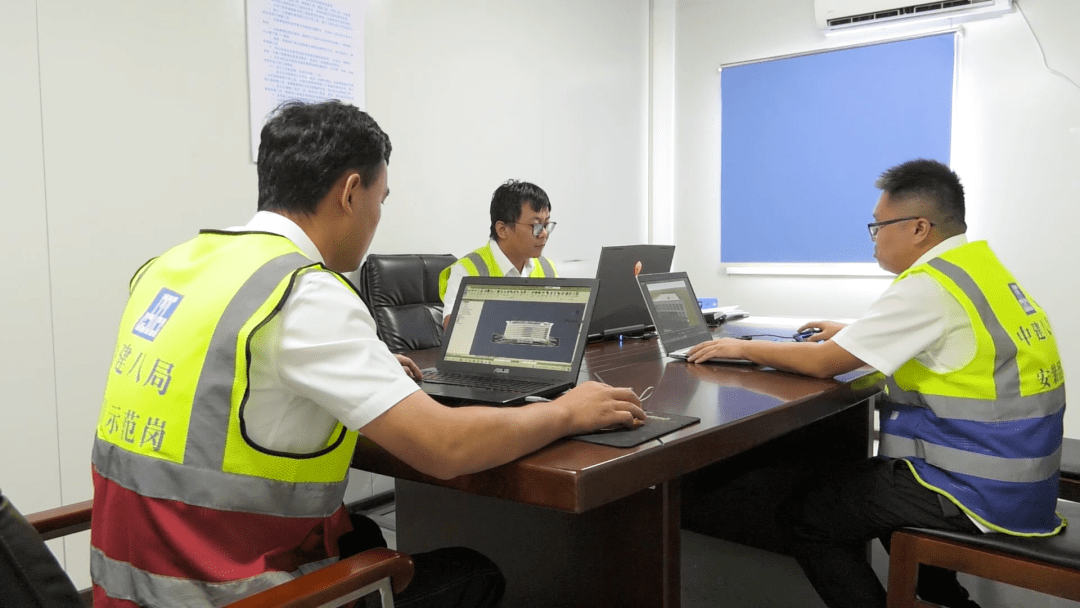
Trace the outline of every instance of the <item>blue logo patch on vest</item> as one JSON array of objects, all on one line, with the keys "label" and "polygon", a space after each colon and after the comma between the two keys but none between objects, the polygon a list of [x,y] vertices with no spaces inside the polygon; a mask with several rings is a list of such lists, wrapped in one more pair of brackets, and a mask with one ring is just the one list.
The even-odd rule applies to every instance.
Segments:
[{"label": "blue logo patch on vest", "polygon": [[1029,315],[1033,315],[1037,312],[1028,300],[1026,296],[1016,283],[1010,283],[1009,287],[1022,308]]},{"label": "blue logo patch on vest", "polygon": [[166,288],[162,288],[146,311],[140,318],[131,332],[150,341],[155,339],[176,309],[183,296]]}]

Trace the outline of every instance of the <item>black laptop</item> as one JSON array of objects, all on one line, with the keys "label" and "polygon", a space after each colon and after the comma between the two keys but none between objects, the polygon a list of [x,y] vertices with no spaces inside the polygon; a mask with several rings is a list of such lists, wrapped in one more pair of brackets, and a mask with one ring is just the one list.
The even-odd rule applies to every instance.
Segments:
[{"label": "black laptop", "polygon": [[[637,281],[651,317],[656,328],[656,332],[667,357],[686,360],[688,352],[693,346],[714,339],[707,324],[686,272],[673,272],[638,276]],[[748,359],[710,359],[708,363],[754,364]]]},{"label": "black laptop", "polygon": [[635,278],[640,274],[665,273],[670,271],[675,245],[652,245],[640,244],[636,245],[602,247],[596,277],[601,281],[595,310],[592,316],[588,333],[591,340],[646,333],[653,325]]},{"label": "black laptop", "polygon": [[465,277],[462,282],[436,367],[423,370],[424,378],[420,385],[426,393],[444,403],[457,404],[521,405],[530,397],[553,397],[576,385],[587,339],[586,331],[597,293],[598,281],[594,279]]}]

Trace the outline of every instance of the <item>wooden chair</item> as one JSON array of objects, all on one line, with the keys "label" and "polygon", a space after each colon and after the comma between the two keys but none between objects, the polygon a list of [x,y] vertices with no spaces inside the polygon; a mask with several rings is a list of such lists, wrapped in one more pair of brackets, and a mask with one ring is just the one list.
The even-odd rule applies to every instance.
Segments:
[{"label": "wooden chair", "polygon": [[977,535],[907,527],[892,534],[889,568],[888,608],[929,608],[935,606],[915,598],[919,564],[936,566],[1080,602],[1080,504],[1059,499],[1057,511],[1072,523],[1056,536],[1027,538],[1001,534]]},{"label": "wooden chair", "polygon": [[[44,544],[46,540],[89,529],[92,512],[92,500],[33,514],[24,518],[0,492],[0,577],[5,597],[24,589],[29,599],[16,605],[54,607],[88,605],[88,593],[84,592],[81,598]],[[413,577],[413,561],[408,555],[387,549],[376,548],[342,560],[298,578],[231,604],[227,608],[312,608],[324,606],[340,606],[373,593],[381,593],[383,608],[393,607],[393,592],[401,592]]]}]

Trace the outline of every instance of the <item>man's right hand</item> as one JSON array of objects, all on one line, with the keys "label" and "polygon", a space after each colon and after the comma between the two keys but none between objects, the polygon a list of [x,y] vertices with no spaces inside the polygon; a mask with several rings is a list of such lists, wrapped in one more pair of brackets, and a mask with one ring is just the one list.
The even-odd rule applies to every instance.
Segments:
[{"label": "man's right hand", "polygon": [[586,382],[553,401],[506,408],[479,406],[450,407],[439,404],[421,390],[417,390],[359,430],[390,453],[422,473],[445,479],[476,472],[504,464],[541,448],[562,437],[591,432],[609,426],[642,424],[646,416],[637,397],[629,388],[615,388],[596,382]]},{"label": "man's right hand", "polygon": [[812,328],[819,328],[821,331],[810,336],[806,341],[813,342],[818,342],[828,340],[846,326],[846,324],[833,321],[823,321],[815,321],[806,323],[798,328],[799,332]]},{"label": "man's right hand", "polygon": [[644,423],[646,415],[636,394],[630,388],[617,388],[598,382],[590,381],[579,385],[551,403],[565,408],[572,434],[579,434],[591,432],[603,428],[620,424],[628,427],[639,426]]}]

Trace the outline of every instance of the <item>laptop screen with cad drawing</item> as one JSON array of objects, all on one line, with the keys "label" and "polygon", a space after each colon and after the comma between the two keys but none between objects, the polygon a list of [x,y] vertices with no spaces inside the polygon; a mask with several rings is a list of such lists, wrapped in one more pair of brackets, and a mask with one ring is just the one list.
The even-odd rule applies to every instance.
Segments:
[{"label": "laptop screen with cad drawing", "polygon": [[554,286],[539,284],[505,283],[489,281],[481,284],[464,282],[453,326],[443,354],[443,361],[447,362],[561,372],[572,372],[579,351],[579,341],[586,339],[581,327],[585,324],[593,286]]}]

